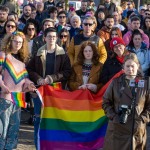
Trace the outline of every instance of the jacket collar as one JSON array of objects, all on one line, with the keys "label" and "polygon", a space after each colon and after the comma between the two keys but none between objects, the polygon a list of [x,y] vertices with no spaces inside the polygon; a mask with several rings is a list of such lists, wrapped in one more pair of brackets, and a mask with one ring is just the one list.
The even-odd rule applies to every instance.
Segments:
[{"label": "jacket collar", "polygon": [[[46,44],[40,48],[37,53],[37,56],[45,55],[47,51],[47,45]],[[65,54],[65,52],[63,48],[58,46],[56,43],[56,46],[55,51],[56,55],[61,55]]]}]

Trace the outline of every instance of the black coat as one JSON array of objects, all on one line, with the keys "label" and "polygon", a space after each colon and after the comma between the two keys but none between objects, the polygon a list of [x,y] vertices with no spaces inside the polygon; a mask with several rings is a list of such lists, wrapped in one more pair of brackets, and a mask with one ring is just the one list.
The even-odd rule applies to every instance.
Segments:
[{"label": "black coat", "polygon": [[113,58],[107,59],[107,60],[104,64],[101,75],[100,76],[100,82],[104,84],[105,84],[117,73],[122,70],[122,65],[114,56]]},{"label": "black coat", "polygon": [[39,48],[41,48],[44,44],[45,46],[45,42],[43,36],[43,35],[36,37],[33,39],[32,50],[32,56],[36,55]]}]

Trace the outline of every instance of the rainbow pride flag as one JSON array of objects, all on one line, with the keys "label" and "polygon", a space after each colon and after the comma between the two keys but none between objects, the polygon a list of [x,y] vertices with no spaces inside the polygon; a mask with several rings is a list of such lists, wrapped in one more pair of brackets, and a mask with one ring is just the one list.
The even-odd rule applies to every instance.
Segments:
[{"label": "rainbow pride flag", "polygon": [[27,107],[27,103],[25,101],[25,93],[23,92],[11,92],[11,97],[13,101],[14,104],[20,107],[25,108]]},{"label": "rainbow pride flag", "polygon": [[[41,94],[43,98],[44,106],[41,116],[40,133],[39,131],[40,143],[40,150],[96,150],[103,147],[104,139],[107,127],[107,118],[104,113],[102,109],[102,97],[107,88],[111,81],[105,85],[96,95],[87,90],[77,90],[72,92],[63,90],[54,90],[53,87],[46,85],[42,86],[38,89]],[[119,72],[115,77],[119,76],[123,72]]]}]

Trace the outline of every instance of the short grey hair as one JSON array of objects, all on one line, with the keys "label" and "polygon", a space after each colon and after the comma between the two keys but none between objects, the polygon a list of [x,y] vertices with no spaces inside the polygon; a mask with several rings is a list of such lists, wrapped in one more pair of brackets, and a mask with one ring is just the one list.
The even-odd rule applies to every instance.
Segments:
[{"label": "short grey hair", "polygon": [[73,15],[75,16],[71,17],[71,24],[74,19],[78,19],[80,26],[81,24],[81,20],[79,16],[77,15]]}]

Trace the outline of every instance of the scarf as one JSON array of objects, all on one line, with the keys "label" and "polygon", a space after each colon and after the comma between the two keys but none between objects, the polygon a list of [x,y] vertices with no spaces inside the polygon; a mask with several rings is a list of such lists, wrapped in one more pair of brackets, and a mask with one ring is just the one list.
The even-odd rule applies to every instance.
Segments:
[{"label": "scarf", "polygon": [[124,56],[121,57],[117,56],[116,55],[116,58],[122,65],[124,61]]}]

